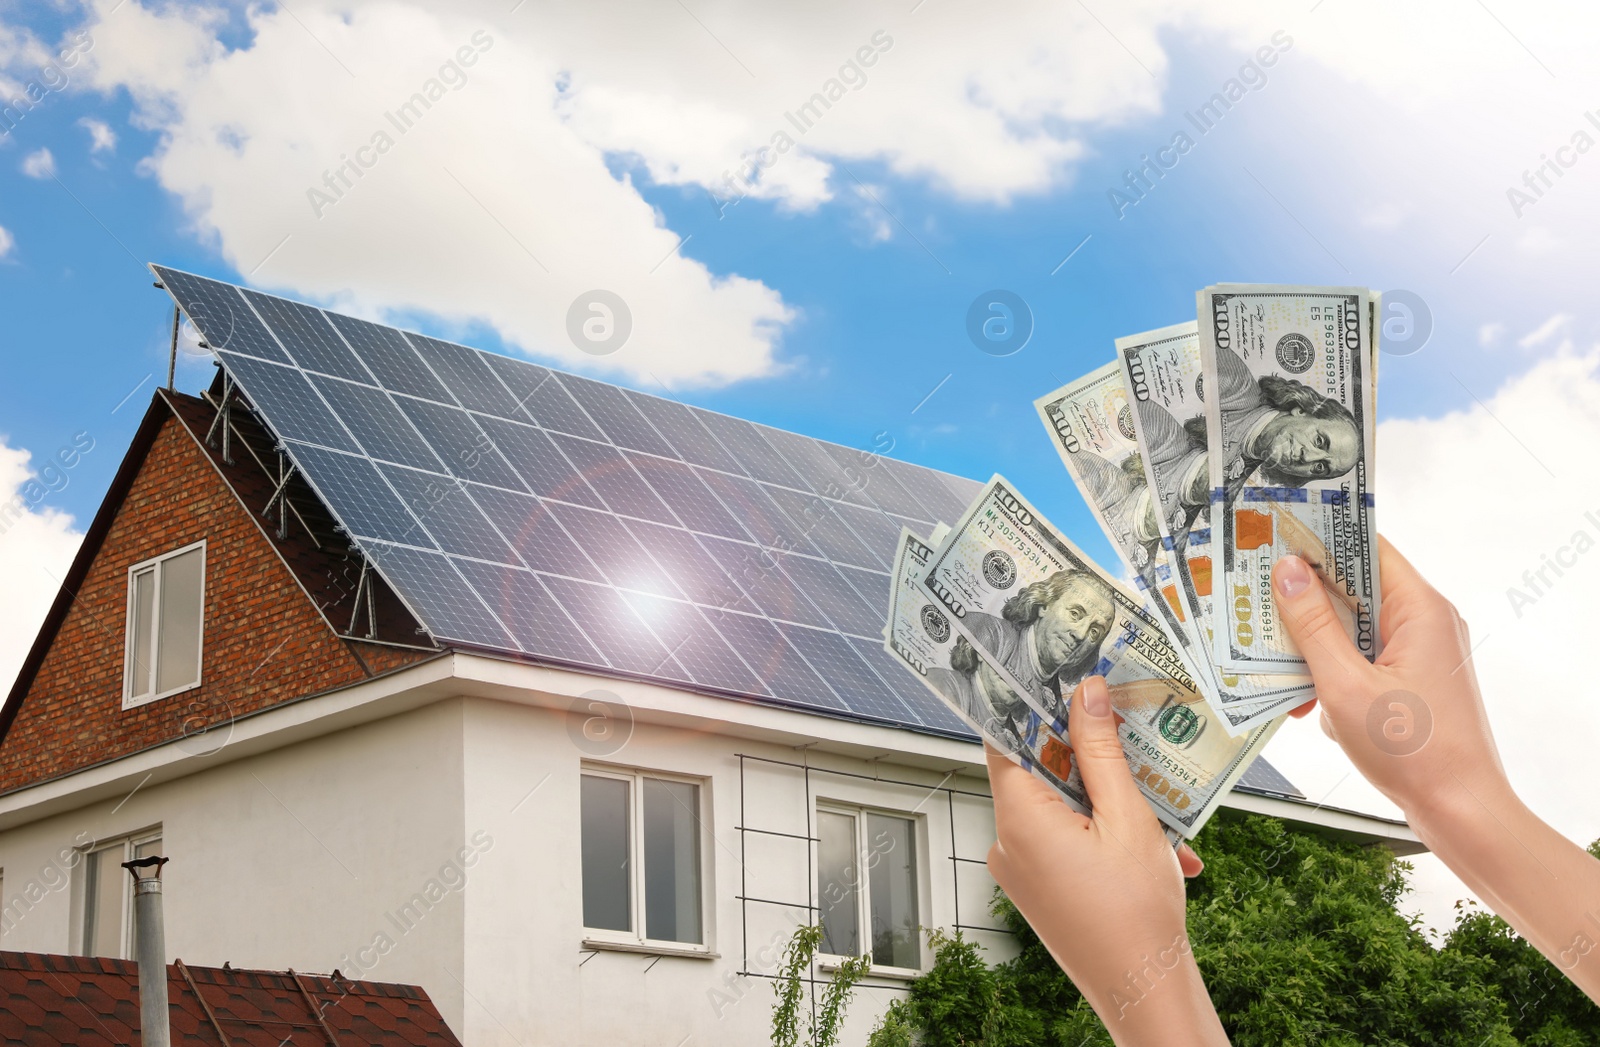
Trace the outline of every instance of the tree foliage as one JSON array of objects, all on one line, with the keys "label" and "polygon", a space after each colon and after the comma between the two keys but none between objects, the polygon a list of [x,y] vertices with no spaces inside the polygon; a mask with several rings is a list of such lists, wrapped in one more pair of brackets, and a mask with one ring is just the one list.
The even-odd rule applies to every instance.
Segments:
[{"label": "tree foliage", "polygon": [[[1224,1025],[1238,1047],[1397,1045],[1458,1045],[1462,1047],[1562,1047],[1600,1044],[1600,1010],[1501,919],[1465,903],[1440,947],[1434,946],[1417,921],[1398,911],[1411,867],[1382,848],[1365,848],[1290,829],[1275,819],[1226,811],[1219,813],[1194,842],[1207,867],[1189,886],[1188,925],[1193,951]],[[1014,934],[1020,951],[1014,959],[989,967],[975,943],[933,931],[935,962],[873,1034],[869,1047],[1081,1047],[1112,1042],[1099,1020],[1008,900],[997,892],[994,913]],[[1138,983],[1130,982],[1130,998],[1143,995]]]}]

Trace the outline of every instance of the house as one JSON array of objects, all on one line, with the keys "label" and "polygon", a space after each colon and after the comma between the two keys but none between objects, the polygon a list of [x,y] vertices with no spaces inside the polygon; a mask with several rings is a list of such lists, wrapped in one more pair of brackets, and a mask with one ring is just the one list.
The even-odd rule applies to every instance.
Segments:
[{"label": "house", "polygon": [[[902,524],[922,533],[957,515],[978,485],[969,480],[159,267],[154,272],[219,360],[215,381],[200,395],[156,393],[0,717],[0,948],[118,958],[131,955],[122,860],[158,853],[170,858],[167,942],[174,956],[420,984],[469,1045],[764,1043],[777,957],[795,927],[822,920],[831,956],[870,952],[876,964],[853,1004],[846,1042],[859,1045],[876,1017],[929,959],[918,926],[958,928],[1003,956],[1009,941],[987,912],[994,887],[983,863],[994,831],[981,750],[964,726],[881,649],[888,558]],[[1408,854],[1421,847],[1406,825],[1311,803],[1264,761],[1255,763],[1228,803]]]},{"label": "house", "polygon": [[[166,968],[172,1047],[301,1047],[459,1047],[459,1043],[425,992],[414,986],[355,981],[342,976],[191,966],[179,960]],[[108,1047],[141,1043],[138,970],[132,961],[111,958],[0,952],[0,1042],[28,1047]]]}]

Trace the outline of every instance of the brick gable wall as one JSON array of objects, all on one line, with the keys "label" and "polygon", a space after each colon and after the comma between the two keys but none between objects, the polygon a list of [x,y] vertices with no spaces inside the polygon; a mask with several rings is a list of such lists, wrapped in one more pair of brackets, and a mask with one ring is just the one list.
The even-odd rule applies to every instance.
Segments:
[{"label": "brick gable wall", "polygon": [[[178,419],[168,414],[120,506],[0,746],[0,793],[225,724],[232,718],[296,698],[343,686],[426,657],[427,653],[344,641],[327,625],[274,548]],[[124,712],[122,705],[128,567],[202,539],[207,541],[202,684],[198,687]],[[208,751],[227,736],[222,732],[193,741],[197,752]]]}]

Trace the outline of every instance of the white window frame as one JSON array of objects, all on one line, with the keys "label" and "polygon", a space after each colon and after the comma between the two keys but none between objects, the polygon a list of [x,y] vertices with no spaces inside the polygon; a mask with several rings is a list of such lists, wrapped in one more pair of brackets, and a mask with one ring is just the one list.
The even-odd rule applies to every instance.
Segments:
[{"label": "white window frame", "polygon": [[[207,542],[203,539],[133,565],[128,569],[126,605],[124,620],[125,648],[122,708],[128,710],[197,688],[204,681],[203,663],[207,577]],[[168,690],[135,697],[133,691],[135,617],[135,578],[146,569],[154,568],[154,586],[151,623],[150,650],[145,653],[151,673],[156,672],[156,653],[160,640],[161,581],[164,574],[163,562],[198,549],[201,560],[200,575],[201,579],[200,612],[197,634],[196,676],[194,681]]]},{"label": "white window frame", "polygon": [[[72,923],[73,943],[71,954],[81,956],[89,955],[87,937],[90,914],[88,903],[88,870],[90,866],[90,857],[103,851],[120,848],[123,854],[123,861],[133,860],[137,846],[163,839],[163,827],[159,825],[107,841],[97,841],[79,852],[77,884],[74,905],[75,918]],[[132,959],[135,943],[134,939],[133,886],[132,877],[119,867],[119,888],[122,894],[121,925],[119,932],[119,959]]]},{"label": "white window frame", "polygon": [[[927,946],[921,930],[931,925],[929,919],[928,839],[924,817],[916,812],[836,800],[817,799],[816,814],[829,813],[847,816],[855,821],[857,885],[857,928],[862,956],[871,956],[871,932],[870,865],[863,866],[863,856],[870,854],[868,834],[868,816],[875,814],[911,822],[911,834],[917,851],[912,874],[916,892],[918,966],[914,968],[893,966],[873,959],[871,971],[874,976],[913,979],[925,973],[928,965]],[[818,862],[811,887],[817,919],[821,920],[822,872]],[[816,957],[823,970],[833,970],[844,961],[853,957],[823,952],[819,950]],[[814,846],[820,850],[820,817]]]},{"label": "white window frame", "polygon": [[[714,933],[713,850],[709,778],[638,768],[624,768],[584,763],[579,776],[592,776],[630,782],[628,813],[631,931],[583,927],[583,943],[586,948],[637,951],[650,953],[715,958]],[[646,871],[644,857],[643,783],[646,778],[697,786],[701,943],[646,938]],[[579,843],[580,887],[582,855]],[[580,825],[582,819],[580,790]]]}]

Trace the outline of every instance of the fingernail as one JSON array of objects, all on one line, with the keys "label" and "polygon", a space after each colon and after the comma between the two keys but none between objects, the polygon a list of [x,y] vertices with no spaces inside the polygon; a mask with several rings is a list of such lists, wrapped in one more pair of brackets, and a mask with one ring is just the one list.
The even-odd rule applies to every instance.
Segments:
[{"label": "fingernail", "polygon": [[1093,676],[1084,681],[1082,689],[1083,707],[1087,714],[1094,717],[1104,717],[1110,714],[1110,699],[1104,678],[1100,676]]},{"label": "fingernail", "polygon": [[1308,566],[1300,557],[1289,555],[1280,559],[1275,574],[1275,583],[1279,595],[1285,598],[1293,598],[1306,589],[1311,583],[1311,574]]}]

